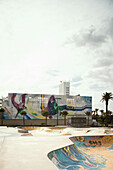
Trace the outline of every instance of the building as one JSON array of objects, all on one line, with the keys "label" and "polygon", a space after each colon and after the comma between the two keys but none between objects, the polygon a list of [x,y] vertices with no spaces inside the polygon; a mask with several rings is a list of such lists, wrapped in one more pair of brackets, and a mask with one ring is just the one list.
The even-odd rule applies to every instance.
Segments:
[{"label": "building", "polygon": [[61,82],[61,84],[59,86],[59,95],[66,95],[67,96],[68,95],[69,97],[70,93],[70,82]]},{"label": "building", "polygon": [[9,93],[8,96],[8,100],[4,100],[3,103],[3,107],[4,107],[6,111],[3,116],[5,120],[6,119],[22,119],[22,115],[20,114],[22,110],[24,110],[28,113],[25,116],[26,119],[44,119],[46,118],[42,115],[42,111],[46,109],[49,113],[48,118],[51,119],[57,119],[57,115],[59,118],[59,119],[63,119],[62,115],[60,115],[60,112],[67,109],[68,113],[67,117],[76,116],[86,116],[86,111],[88,111],[92,112],[92,97],[90,96],[84,96],[76,95],[78,96],[62,95],[36,94],[29,94],[13,93]]},{"label": "building", "polygon": [[[75,123],[76,127],[82,126],[81,124],[83,120],[81,119],[87,119],[86,112],[89,111],[92,113],[92,97],[90,96],[82,96],[78,95],[74,96],[67,95],[63,95],[43,94],[31,94],[13,93],[8,93],[8,98],[4,98],[2,101],[2,107],[6,110],[3,114],[3,123],[2,123],[0,118],[0,125],[11,126],[19,126],[23,125],[23,116],[21,115],[22,111],[26,111],[25,120],[25,124],[29,126],[29,125],[32,126],[36,125],[37,126],[44,125],[46,120],[42,113],[43,113],[43,109],[48,111],[47,125],[52,125],[50,126],[59,125],[64,125],[64,118],[61,113],[63,110],[67,110],[68,113],[67,118],[67,123],[69,126],[68,120],[75,120],[75,116],[76,117],[76,121]],[[90,119],[91,121],[92,116],[91,114]],[[72,118],[72,119],[69,118],[73,117]]]}]

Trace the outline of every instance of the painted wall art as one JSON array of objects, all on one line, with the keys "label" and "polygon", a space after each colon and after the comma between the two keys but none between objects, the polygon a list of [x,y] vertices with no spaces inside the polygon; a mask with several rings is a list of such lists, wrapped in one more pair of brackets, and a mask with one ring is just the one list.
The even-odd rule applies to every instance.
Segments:
[{"label": "painted wall art", "polygon": [[113,169],[112,159],[113,157],[113,136],[80,136],[76,137],[73,137],[69,138],[73,141],[74,144],[52,151],[49,153],[48,154],[49,159],[55,164],[58,169],[72,170],[77,169],[92,169],[96,170],[105,169]]},{"label": "painted wall art", "polygon": [[63,119],[64,118],[60,115],[61,111],[66,110],[68,111],[68,113],[67,117],[79,115],[84,116],[86,111],[92,111],[92,97],[86,96],[72,96],[56,95],[38,94],[27,94],[13,93],[9,93],[8,96],[8,100],[3,102],[3,105],[5,109],[5,113],[3,114],[3,118],[6,119],[22,119],[22,117],[20,113],[24,110],[25,110],[27,114],[25,116],[26,119],[44,119],[46,118],[42,115],[42,111],[45,110],[46,110],[49,112],[48,117],[50,119],[56,119],[58,113],[59,119]]}]

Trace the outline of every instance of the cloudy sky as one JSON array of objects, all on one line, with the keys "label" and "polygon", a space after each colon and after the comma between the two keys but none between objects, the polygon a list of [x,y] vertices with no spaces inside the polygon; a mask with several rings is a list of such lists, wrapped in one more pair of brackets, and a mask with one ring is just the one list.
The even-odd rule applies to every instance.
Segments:
[{"label": "cloudy sky", "polygon": [[[59,94],[59,87],[60,81],[70,81],[71,87],[71,95],[75,95],[79,94],[93,97],[93,108],[105,109],[104,103],[100,102],[103,92],[113,92],[113,0],[16,0],[0,0],[0,80],[0,95],[5,97],[11,92],[34,93]],[[113,112],[113,101],[111,101],[109,107]]]}]

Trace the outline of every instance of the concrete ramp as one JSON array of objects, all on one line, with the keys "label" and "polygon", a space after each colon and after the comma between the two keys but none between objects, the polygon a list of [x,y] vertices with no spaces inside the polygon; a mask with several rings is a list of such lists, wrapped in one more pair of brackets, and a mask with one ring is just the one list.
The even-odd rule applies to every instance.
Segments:
[{"label": "concrete ramp", "polygon": [[113,136],[109,135],[110,136],[106,135],[107,136],[81,136],[71,137],[70,140],[75,144],[67,146],[53,151],[48,154],[49,159],[55,164],[58,169],[73,170],[82,169],[80,170],[87,169],[95,169],[93,170],[100,169],[105,169],[109,170],[113,169]]}]

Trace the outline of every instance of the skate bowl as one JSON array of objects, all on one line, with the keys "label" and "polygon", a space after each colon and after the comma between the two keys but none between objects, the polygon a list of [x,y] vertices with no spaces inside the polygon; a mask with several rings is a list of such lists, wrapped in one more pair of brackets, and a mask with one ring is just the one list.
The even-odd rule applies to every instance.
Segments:
[{"label": "skate bowl", "polygon": [[84,169],[93,169],[95,170],[106,169],[108,170],[113,169],[113,135],[108,135],[96,136],[92,135],[94,136],[82,136],[70,137],[70,139],[74,144],[66,146],[62,148],[55,150],[52,151],[48,153],[48,158],[55,164],[58,169],[72,170],[79,169],[83,170]]},{"label": "skate bowl", "polygon": [[[44,129],[45,128],[46,130],[47,127],[43,127],[33,126],[25,126],[27,127],[22,127],[23,129],[30,130],[35,130]],[[49,127],[47,128],[51,130],[51,131],[56,130],[62,130],[67,128],[65,127]]]}]

